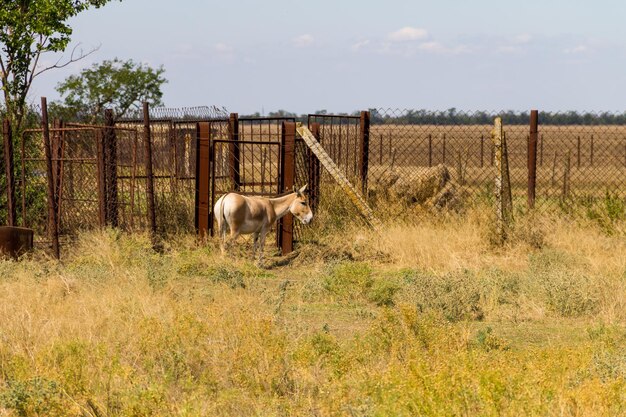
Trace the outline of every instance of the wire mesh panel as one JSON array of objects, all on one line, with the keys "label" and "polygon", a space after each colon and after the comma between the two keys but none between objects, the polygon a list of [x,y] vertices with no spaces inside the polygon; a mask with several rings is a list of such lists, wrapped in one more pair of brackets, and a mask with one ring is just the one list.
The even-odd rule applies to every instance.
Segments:
[{"label": "wire mesh panel", "polygon": [[329,155],[351,182],[356,182],[359,180],[360,166],[359,141],[360,137],[360,116],[332,115],[320,115],[310,114],[308,117],[308,126],[311,127],[313,123],[320,123],[320,128],[319,141]]},{"label": "wire mesh panel", "polygon": [[241,191],[251,194],[273,196],[284,191],[280,189],[280,179],[278,169],[280,165],[280,147],[268,144],[280,144],[281,139],[283,122],[293,122],[295,118],[283,117],[265,117],[263,118],[238,118],[238,151]]},{"label": "wire mesh panel", "polygon": [[[218,139],[228,139],[228,113],[223,109],[212,106],[176,109],[164,108],[150,108],[150,124],[152,153],[153,181],[154,185],[156,222],[158,230],[164,233],[189,232],[194,229],[195,219],[196,174],[196,152],[198,140],[197,122],[206,121],[210,122],[210,137]],[[136,112],[118,122],[115,126],[136,129],[139,133],[141,146],[138,155],[144,155],[138,162],[141,170],[145,166],[144,141],[143,137],[144,123],[141,112]],[[139,179],[145,182],[145,177]]]},{"label": "wire mesh panel", "polygon": [[16,198],[19,204],[18,213],[18,225],[31,228],[35,231],[35,241],[39,243],[47,241],[48,233],[47,179],[47,172],[42,133],[41,130],[25,130],[20,138],[19,160],[16,166]]},{"label": "wire mesh panel", "polygon": [[[547,210],[558,208],[567,212],[578,210],[588,211],[592,216],[594,212],[616,209],[626,196],[626,127],[622,125],[560,125],[539,124],[539,141],[537,147],[537,205]],[[540,114],[540,120],[551,116],[546,114]]]},{"label": "wire mesh panel", "polygon": [[[414,110],[376,109],[372,114],[369,143],[369,200],[382,215],[398,212],[398,208],[387,204],[390,199],[410,207],[414,205],[448,205],[463,198],[469,202],[478,202],[490,193],[493,170],[493,147],[491,139],[492,124],[489,117],[485,121],[473,119],[469,124],[462,119],[449,118],[444,125],[426,111],[416,116]],[[516,133],[511,139],[510,154],[516,154],[518,137]]]},{"label": "wire mesh panel", "polygon": [[100,185],[100,172],[103,168],[98,161],[98,149],[99,143],[102,139],[102,131],[97,128],[63,128],[61,129],[50,129],[51,142],[54,149],[52,163],[59,226],[58,230],[60,234],[75,234],[80,231],[99,227],[102,223],[100,203],[102,199]]},{"label": "wire mesh panel", "polygon": [[116,155],[114,168],[116,172],[115,178],[116,184],[115,208],[118,226],[124,230],[132,231],[148,229],[147,187],[145,161],[145,150],[142,133],[134,129],[114,128],[116,145],[115,149]]}]

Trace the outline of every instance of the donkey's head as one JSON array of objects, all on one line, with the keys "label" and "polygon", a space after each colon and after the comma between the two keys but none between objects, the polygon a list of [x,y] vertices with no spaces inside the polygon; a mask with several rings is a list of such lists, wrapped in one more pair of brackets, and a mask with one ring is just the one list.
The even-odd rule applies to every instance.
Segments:
[{"label": "donkey's head", "polygon": [[308,203],[308,199],[305,193],[307,186],[306,184],[298,190],[294,186],[294,191],[296,195],[288,210],[304,224],[310,223],[313,217],[313,214]]}]

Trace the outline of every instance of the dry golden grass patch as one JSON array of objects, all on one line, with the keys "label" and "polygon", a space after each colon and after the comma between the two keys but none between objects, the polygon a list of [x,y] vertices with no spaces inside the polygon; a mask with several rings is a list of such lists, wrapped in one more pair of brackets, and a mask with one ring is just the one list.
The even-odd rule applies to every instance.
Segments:
[{"label": "dry golden grass patch", "polygon": [[153,252],[148,237],[108,231],[85,234],[60,264],[37,253],[18,262],[0,260],[0,413],[13,416],[286,415],[501,415],[623,415],[626,411],[626,379],[623,347],[626,342],[626,265],[623,238],[591,224],[575,224],[557,219],[518,220],[504,249],[490,245],[488,216],[479,212],[427,217],[412,225],[389,223],[381,236],[346,223],[340,235],[319,231],[300,245],[298,256],[284,266],[270,259],[266,268],[259,268],[239,254],[221,258],[214,242],[199,245],[192,236],[175,236],[164,243],[163,253]]}]

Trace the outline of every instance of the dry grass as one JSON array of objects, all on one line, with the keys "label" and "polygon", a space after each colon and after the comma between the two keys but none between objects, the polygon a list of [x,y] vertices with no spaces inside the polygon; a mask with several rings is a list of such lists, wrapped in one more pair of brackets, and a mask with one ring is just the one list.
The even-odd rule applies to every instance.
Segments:
[{"label": "dry grass", "polygon": [[626,312],[626,249],[622,233],[609,234],[595,223],[577,224],[556,218],[519,219],[504,249],[490,245],[488,218],[479,210],[464,215],[428,216],[415,225],[388,224],[384,236],[344,223],[341,236],[321,231],[301,246],[297,257],[287,266],[259,269],[241,256],[221,258],[213,243],[198,246],[192,237],[180,236],[167,241],[163,255],[154,252],[145,236],[108,231],[85,234],[61,264],[38,254],[18,262],[0,261],[0,415],[16,416],[283,415],[480,415],[617,416],[626,413]]}]

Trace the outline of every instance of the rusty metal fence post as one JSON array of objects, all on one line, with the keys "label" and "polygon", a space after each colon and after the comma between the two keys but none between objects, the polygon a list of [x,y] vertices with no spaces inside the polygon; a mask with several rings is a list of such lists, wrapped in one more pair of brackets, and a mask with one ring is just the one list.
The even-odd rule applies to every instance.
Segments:
[{"label": "rusty metal fence post", "polygon": [[146,180],[147,190],[148,215],[150,231],[154,235],[157,229],[156,222],[155,200],[152,156],[152,145],[150,121],[149,106],[147,102],[143,102],[144,135],[145,157]]},{"label": "rusty metal fence post", "polygon": [[199,237],[203,239],[209,230],[212,237],[213,235],[213,221],[211,212],[210,187],[210,141],[210,122],[199,122],[196,126],[196,163],[195,210],[195,226]]},{"label": "rusty metal fence post", "polygon": [[367,195],[368,177],[369,155],[369,144],[370,122],[370,111],[361,111],[360,116],[359,148],[359,158],[360,178],[363,195]]},{"label": "rusty metal fence post", "polygon": [[530,131],[528,143],[528,153],[527,157],[528,161],[528,199],[527,203],[529,209],[533,209],[535,205],[536,187],[537,152],[538,128],[538,110],[531,110],[530,119]]},{"label": "rusty metal fence post", "polygon": [[231,113],[229,119],[229,140],[231,141],[229,147],[230,175],[234,191],[239,191],[241,187],[240,170],[240,157],[239,134],[239,122],[238,113]]},{"label": "rusty metal fence post", "polygon": [[47,102],[46,97],[41,97],[43,138],[46,162],[47,178],[48,213],[48,234],[52,244],[53,255],[58,259],[60,258],[59,240],[57,216],[57,212],[55,204],[56,199],[55,194],[55,187],[53,175],[53,167],[52,154],[48,121]]},{"label": "rusty metal fence post", "polygon": [[117,175],[117,141],[115,129],[115,121],[113,117],[113,111],[108,108],[105,112],[104,147],[104,164],[106,183],[105,181],[106,198],[106,224],[117,228],[119,223],[118,216],[118,198]]},{"label": "rusty metal fence post", "polygon": [[107,221],[106,178],[106,162],[104,141],[104,137],[100,129],[95,129],[96,150],[96,154],[98,178],[97,177],[98,185],[98,195],[99,223],[100,227],[104,227],[106,225]]},{"label": "rusty metal fence post", "polygon": [[[311,209],[315,211],[319,205],[320,185],[320,160],[308,149],[310,165],[309,178],[309,200]],[[321,140],[320,133],[321,127],[320,123],[316,122],[311,124],[310,129],[315,138],[320,142]]]},{"label": "rusty metal fence post", "polygon": [[3,121],[3,130],[4,152],[7,195],[7,222],[9,226],[16,226],[17,224],[15,200],[15,188],[14,169],[13,146],[13,141],[11,125],[8,118]]},{"label": "rusty metal fence post", "polygon": [[[281,187],[281,192],[290,192],[293,188],[295,184],[295,150],[296,124],[293,122],[283,122],[282,126],[281,143],[280,151],[281,155],[280,161],[281,173],[280,183]],[[279,227],[278,243],[281,249],[282,254],[285,255],[293,251],[293,216],[289,213],[281,219]]]},{"label": "rusty metal fence post", "polygon": [[55,194],[55,205],[57,212],[57,218],[61,223],[61,185],[63,168],[62,166],[63,146],[61,134],[62,125],[62,121],[58,119],[53,119],[53,133],[51,137],[51,149],[53,168],[53,179]]}]

